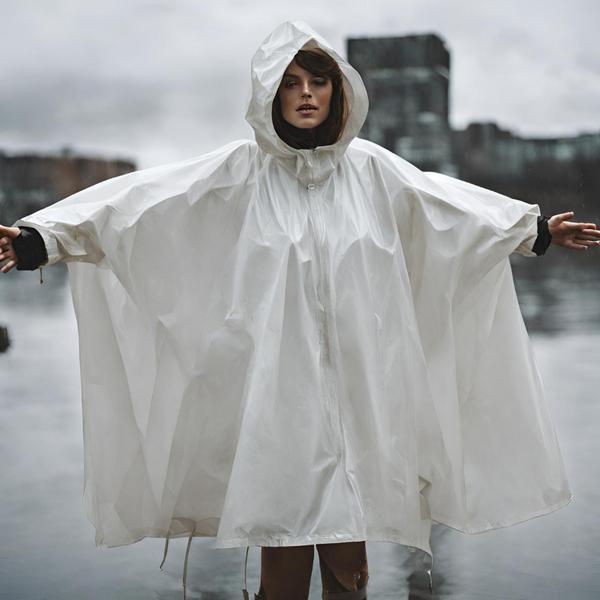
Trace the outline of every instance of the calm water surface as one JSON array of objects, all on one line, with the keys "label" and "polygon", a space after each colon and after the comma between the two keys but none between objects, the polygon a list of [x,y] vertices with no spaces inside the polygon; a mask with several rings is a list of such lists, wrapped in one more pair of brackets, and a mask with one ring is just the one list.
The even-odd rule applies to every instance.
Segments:
[{"label": "calm water surface", "polygon": [[[94,546],[94,532],[83,511],[83,455],[76,324],[64,264],[45,269],[45,284],[40,287],[37,273],[14,271],[0,279],[0,324],[8,325],[13,345],[0,359],[0,596],[3,600],[140,599],[180,600],[181,578],[186,539],[172,540],[164,573],[159,570],[164,541],[150,538],[123,548],[101,549]],[[600,305],[600,278],[596,272],[568,285],[552,279],[518,281],[519,296],[557,428],[574,498],[573,503],[554,513],[505,529],[469,536],[435,524],[432,535],[434,594],[428,594],[424,569],[428,556],[391,543],[368,543],[370,600],[407,598],[583,600],[600,598]],[[190,556],[187,593],[190,599],[241,599],[244,549],[211,549],[209,540],[194,538]],[[252,595],[258,588],[260,549],[251,548],[248,565],[248,588]],[[311,599],[321,598],[318,558],[314,562]]]}]

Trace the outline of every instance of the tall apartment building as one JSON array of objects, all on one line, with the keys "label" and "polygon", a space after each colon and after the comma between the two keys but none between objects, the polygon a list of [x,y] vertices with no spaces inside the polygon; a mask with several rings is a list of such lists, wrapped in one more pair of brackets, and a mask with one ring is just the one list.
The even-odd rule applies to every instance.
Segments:
[{"label": "tall apartment building", "polygon": [[361,74],[369,95],[370,107],[368,116],[360,135],[383,146],[423,169],[456,174],[456,170],[452,162],[451,135],[449,124],[449,93],[450,55],[442,38],[435,34],[423,34],[398,37],[380,37],[348,38],[347,43],[347,54],[349,62]]}]

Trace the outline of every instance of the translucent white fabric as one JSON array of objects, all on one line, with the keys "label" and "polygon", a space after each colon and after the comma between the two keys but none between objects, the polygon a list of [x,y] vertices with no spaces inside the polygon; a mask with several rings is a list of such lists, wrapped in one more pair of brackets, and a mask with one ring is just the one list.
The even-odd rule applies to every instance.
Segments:
[{"label": "translucent white fabric", "polygon": [[[515,251],[531,257],[540,208],[446,176],[423,172],[382,147],[357,137],[368,110],[367,95],[359,74],[307,24],[287,21],[271,32],[252,59],[252,94],[246,114],[257,140],[239,140],[199,157],[112,178],[15,222],[37,228],[44,237],[51,263],[67,261],[79,333],[85,455],[85,505],[99,545],[120,546],[149,537],[212,536],[215,547],[280,546],[363,540],[395,542],[431,552],[429,537],[433,520],[470,533],[506,526],[555,510],[571,500],[557,438],[516,297],[508,255]],[[338,143],[310,150],[294,150],[277,137],[271,119],[272,102],[285,68],[300,48],[321,47],[339,62],[351,108],[345,133]]]}]

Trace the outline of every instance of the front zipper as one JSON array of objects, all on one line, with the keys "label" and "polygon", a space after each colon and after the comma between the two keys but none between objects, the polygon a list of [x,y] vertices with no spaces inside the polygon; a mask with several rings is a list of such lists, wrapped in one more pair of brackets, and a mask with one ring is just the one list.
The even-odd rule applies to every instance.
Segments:
[{"label": "front zipper", "polygon": [[323,209],[321,204],[322,200],[315,191],[316,186],[310,184],[307,186],[309,193],[309,214],[315,238],[315,250],[319,269],[316,288],[317,302],[317,320],[319,332],[319,347],[320,351],[319,362],[321,369],[323,381],[323,388],[332,440],[336,454],[340,463],[344,460],[343,443],[344,438],[338,392],[335,363],[332,353],[331,334],[332,305],[329,281],[329,271],[327,267],[327,257],[328,249],[326,237],[326,226]]},{"label": "front zipper", "polygon": [[311,225],[313,230],[315,242],[315,250],[318,261],[317,290],[316,290],[318,306],[319,341],[322,352],[321,358],[321,362],[330,363],[330,349],[328,325],[328,287],[326,283],[327,271],[325,261],[323,256],[326,249],[326,241],[324,221],[323,215],[315,194],[316,184],[310,183],[306,185],[308,192],[308,212]]},{"label": "front zipper", "polygon": [[310,176],[309,182],[306,186],[308,192],[309,208],[308,213],[315,238],[315,250],[317,254],[319,269],[317,285],[317,321],[319,330],[320,364],[322,368],[325,392],[325,399],[331,430],[334,434],[336,456],[344,471],[355,496],[362,516],[364,512],[354,480],[347,473],[347,458],[344,450],[345,444],[345,436],[340,405],[339,392],[337,384],[335,362],[332,355],[330,328],[329,324],[332,318],[331,301],[331,293],[325,256],[328,251],[326,239],[326,227],[323,208],[321,204],[323,198],[318,198],[317,185],[313,183],[312,160],[316,149],[312,149],[311,155],[306,158]]}]

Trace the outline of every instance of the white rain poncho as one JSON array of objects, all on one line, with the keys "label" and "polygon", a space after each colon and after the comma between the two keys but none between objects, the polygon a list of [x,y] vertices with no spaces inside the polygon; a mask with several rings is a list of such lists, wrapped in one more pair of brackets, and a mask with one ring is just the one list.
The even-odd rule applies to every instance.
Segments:
[{"label": "white rain poncho", "polygon": [[[252,92],[246,116],[257,140],[239,140],[201,156],[116,177],[82,191],[14,223],[38,228],[48,248],[49,264],[66,260],[79,332],[85,456],[85,505],[99,545],[120,546],[151,537],[213,536],[215,547],[280,546],[364,540],[394,542],[431,552],[429,540],[432,521],[471,533],[506,526],[555,510],[571,500],[557,438],[516,297],[508,255],[515,251],[531,256],[540,208],[441,174],[425,173],[378,145],[356,137],[367,115],[368,98],[359,74],[307,24],[284,22],[269,35],[251,61]],[[339,62],[351,109],[343,137],[333,145],[304,150],[291,148],[276,135],[271,118],[272,102],[285,68],[300,48],[321,47]]]}]

